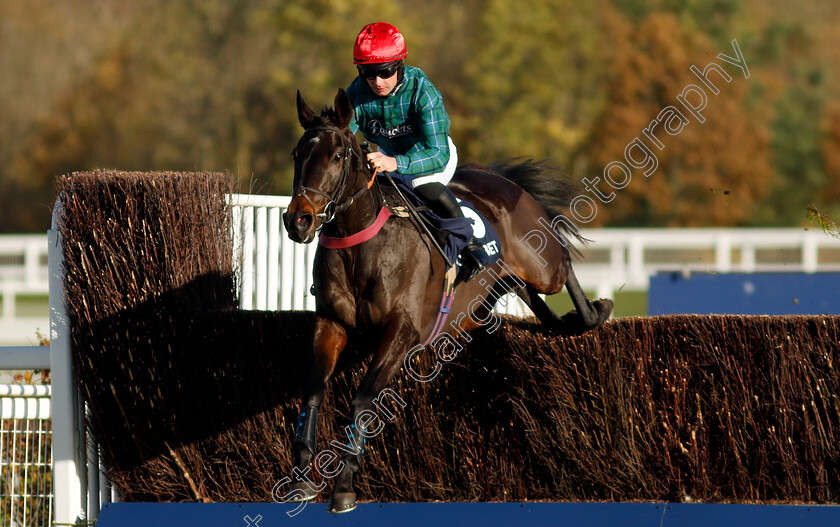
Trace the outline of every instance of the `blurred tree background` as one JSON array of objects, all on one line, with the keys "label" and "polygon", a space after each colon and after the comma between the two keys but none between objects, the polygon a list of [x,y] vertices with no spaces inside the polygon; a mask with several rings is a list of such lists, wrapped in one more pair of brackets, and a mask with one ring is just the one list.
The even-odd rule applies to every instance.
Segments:
[{"label": "blurred tree background", "polygon": [[237,175],[243,192],[289,193],[292,174],[289,153],[300,134],[293,102],[297,88],[315,108],[331,102],[337,88],[349,84],[356,72],[351,59],[353,38],[365,23],[382,19],[397,25],[407,37],[410,64],[422,67],[443,92],[461,161],[487,162],[517,156],[552,159],[567,166],[573,180],[598,177],[609,162],[623,159],[624,148],[689,83],[699,83],[688,67],[703,68],[720,53],[735,56],[730,41],[737,39],[752,75],[747,80],[735,67],[725,66],[733,81],[709,98],[703,125],[692,119],[678,137],[664,136],[657,172],[646,178],[635,169],[631,183],[600,209],[593,226],[791,226],[807,224],[806,206],[839,213],[840,183],[840,4],[826,0],[599,0],[584,3],[567,0],[368,1],[363,4],[341,0],[0,0],[0,232],[42,232],[47,229],[57,175],[95,168],[133,170],[227,170]]}]

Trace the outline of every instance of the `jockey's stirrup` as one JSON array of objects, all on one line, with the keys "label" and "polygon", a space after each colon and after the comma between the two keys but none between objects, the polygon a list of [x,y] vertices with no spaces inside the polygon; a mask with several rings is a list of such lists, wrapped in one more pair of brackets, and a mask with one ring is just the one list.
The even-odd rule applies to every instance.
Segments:
[{"label": "jockey's stirrup", "polygon": [[461,259],[462,263],[462,267],[459,277],[459,282],[467,282],[483,271],[489,262],[489,257],[480,244],[474,242],[474,238],[468,246],[463,250]]}]

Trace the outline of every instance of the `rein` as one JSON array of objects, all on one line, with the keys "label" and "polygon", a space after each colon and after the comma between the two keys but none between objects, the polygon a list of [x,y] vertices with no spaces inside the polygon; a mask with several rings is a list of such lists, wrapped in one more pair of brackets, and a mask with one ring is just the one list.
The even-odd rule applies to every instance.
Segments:
[{"label": "rein", "polygon": [[[337,249],[351,247],[369,240],[376,236],[389,218],[393,215],[410,218],[421,228],[439,251],[447,265],[447,271],[444,276],[443,293],[438,315],[434,325],[424,344],[424,348],[441,332],[450,312],[454,299],[454,292],[457,273],[456,268],[419,217],[411,204],[405,197],[391,177],[386,173],[388,179],[406,206],[392,209],[387,206],[381,207],[373,223],[355,234],[343,237],[326,236],[322,231],[319,236],[319,244],[326,248]],[[315,212],[315,206],[307,194],[308,191],[327,199],[327,204],[321,213],[314,216],[323,218],[322,226],[334,220],[337,213],[344,211],[356,201],[365,191],[369,191],[375,182],[378,170],[373,170],[370,180],[358,190],[341,203],[337,203],[336,198],[342,191],[350,174],[350,156],[355,155],[359,158],[358,169],[362,168],[363,160],[352,147],[352,143],[337,129],[322,125],[307,129],[304,135],[311,131],[324,131],[339,135],[345,151],[345,155],[341,178],[334,190],[329,194],[317,189],[300,185],[294,188],[294,195],[304,197]]]},{"label": "rein", "polygon": [[[345,150],[341,177],[335,188],[329,193],[314,188],[301,185],[295,186],[294,195],[302,197],[307,201],[314,212],[316,208],[307,191],[327,199],[327,203],[321,213],[316,213],[315,217],[322,217],[322,227],[334,220],[337,214],[345,210],[350,206],[366,191],[370,190],[375,183],[378,169],[373,170],[369,181],[357,191],[340,203],[336,202],[350,175],[350,159],[354,154],[358,159],[357,169],[361,169],[363,165],[363,159],[356,153],[347,137],[336,128],[324,125],[320,125],[305,129],[304,136],[310,132],[327,132],[338,135]],[[321,232],[319,236],[319,243],[326,248],[345,248],[354,246],[369,240],[376,236],[391,215],[395,213],[401,217],[411,217],[420,230],[424,232],[444,259],[448,268],[453,266],[448,257],[419,217],[414,209],[390,177],[388,176],[389,181],[405,204],[405,207],[392,208],[387,206],[380,208],[375,220],[371,225],[352,235],[344,237],[332,237]]]}]

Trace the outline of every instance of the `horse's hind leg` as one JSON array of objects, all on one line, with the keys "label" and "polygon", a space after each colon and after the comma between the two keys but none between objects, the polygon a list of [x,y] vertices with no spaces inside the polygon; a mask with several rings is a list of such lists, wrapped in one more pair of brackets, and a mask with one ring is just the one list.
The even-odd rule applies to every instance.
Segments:
[{"label": "horse's hind leg", "polygon": [[540,296],[539,292],[531,286],[515,289],[520,299],[524,301],[538,319],[545,325],[552,327],[559,327],[564,325],[562,318],[557,315],[546,303]]},{"label": "horse's hind leg", "polygon": [[612,312],[614,305],[613,301],[609,299],[601,299],[591,302],[586,296],[576,277],[570,263],[567,267],[567,276],[565,285],[576,309],[563,317],[564,320],[568,315],[570,323],[577,319],[578,326],[576,329],[582,332],[595,328],[607,320]]},{"label": "horse's hind leg", "polygon": [[578,334],[598,326],[609,318],[613,308],[613,302],[608,299],[602,299],[590,302],[583,291],[570,265],[567,265],[567,272],[566,287],[571,297],[576,309],[560,317],[552,310],[540,296],[539,291],[530,285],[516,290],[517,294],[528,306],[543,324],[570,334]]},{"label": "horse's hind leg", "polygon": [[[533,199],[519,199],[514,209],[508,212],[509,227],[503,231],[504,258],[508,268],[527,285],[524,291],[516,291],[544,324],[555,327],[561,326],[567,333],[580,333],[596,327],[608,319],[612,311],[613,303],[607,299],[589,302],[578,282],[571,265],[567,237],[564,233],[552,226],[553,232],[548,235],[544,230],[533,228],[532,219],[544,216],[545,210]],[[559,318],[537,294],[552,294],[561,291],[565,284],[576,309]],[[542,225],[549,224],[546,218]]]}]

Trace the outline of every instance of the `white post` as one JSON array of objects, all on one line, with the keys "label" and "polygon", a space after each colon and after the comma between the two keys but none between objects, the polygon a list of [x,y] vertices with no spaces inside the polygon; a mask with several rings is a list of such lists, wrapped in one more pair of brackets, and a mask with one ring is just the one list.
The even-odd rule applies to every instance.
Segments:
[{"label": "white post", "polygon": [[13,288],[10,284],[0,288],[0,293],[3,297],[2,304],[2,317],[8,320],[14,319],[16,315],[16,294]]},{"label": "white post", "polygon": [[723,273],[727,273],[731,271],[731,241],[729,235],[721,233],[717,238],[717,242],[715,248],[716,271]]},{"label": "white post", "polygon": [[746,242],[741,248],[741,264],[743,271],[753,273],[751,272],[755,272],[756,267],[755,252],[755,247],[752,243]]},{"label": "white post", "polygon": [[241,293],[241,285],[240,280],[243,263],[242,242],[242,237],[243,207],[238,205],[233,205],[231,208],[231,233],[233,248],[233,270],[237,280],[237,286],[240,287],[240,295]]},{"label": "white post", "polygon": [[259,310],[266,310],[267,306],[267,280],[268,258],[267,250],[268,246],[267,219],[267,207],[255,207],[255,270],[256,274],[255,279],[255,308]]},{"label": "white post", "polygon": [[248,310],[253,309],[254,303],[254,208],[250,207],[243,207],[243,211],[241,216],[242,240],[242,262],[240,278],[241,282],[241,287],[240,304],[242,308]]},{"label": "white post", "polygon": [[625,260],[625,248],[623,242],[613,241],[609,249],[610,271],[613,275],[614,280],[619,281],[624,281],[624,275],[626,267]]},{"label": "white post", "polygon": [[627,278],[633,283],[648,283],[649,277],[645,271],[644,254],[644,248],[641,235],[636,232],[629,237],[628,244],[628,274]]},{"label": "white post", "polygon": [[615,286],[621,287],[627,284],[625,257],[625,248],[623,243],[613,242],[610,248],[610,278],[600,280],[598,286],[597,294],[598,298],[613,298]]},{"label": "white post", "polygon": [[815,233],[809,231],[804,233],[802,249],[802,261],[803,271],[807,273],[813,273],[817,271],[818,265],[818,248],[817,239]]},{"label": "white post", "polygon": [[294,275],[294,258],[296,244],[287,236],[281,237],[280,259],[281,257],[280,269],[281,279],[279,284],[280,292],[280,309],[285,311],[293,309],[293,295],[294,289],[293,285]]},{"label": "white post", "polygon": [[299,310],[305,309],[305,301],[304,292],[306,288],[307,281],[306,276],[306,246],[296,244],[294,248],[293,290],[292,305],[292,309]]},{"label": "white post", "polygon": [[268,255],[267,284],[268,292],[267,309],[273,311],[278,310],[278,287],[279,265],[280,239],[282,234],[280,224],[280,216],[281,210],[277,207],[269,207],[268,212]]},{"label": "white post", "polygon": [[52,382],[53,476],[55,503],[55,525],[78,525],[85,517],[85,500],[83,489],[85,462],[84,444],[79,442],[82,431],[78,412],[79,402],[72,365],[71,354],[70,325],[65,306],[63,254],[61,236],[57,227],[54,213],[52,228],[48,232],[48,242],[50,317],[50,361]]},{"label": "white post", "polygon": [[39,275],[41,248],[39,243],[35,242],[28,242],[25,248],[24,260],[25,272],[25,283],[31,287],[39,282]]}]

